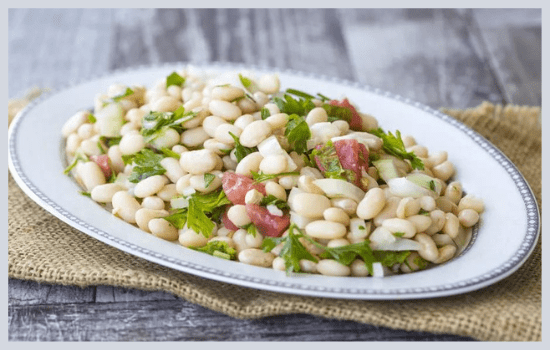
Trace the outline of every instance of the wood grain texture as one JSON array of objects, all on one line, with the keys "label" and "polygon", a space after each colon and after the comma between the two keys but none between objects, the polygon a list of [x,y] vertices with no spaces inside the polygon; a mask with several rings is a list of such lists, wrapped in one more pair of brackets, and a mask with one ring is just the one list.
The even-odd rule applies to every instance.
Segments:
[{"label": "wood grain texture", "polygon": [[[236,62],[283,69],[293,69],[357,81],[394,92],[434,107],[472,107],[483,101],[540,104],[541,38],[540,10],[377,9],[373,10],[281,9],[9,9],[8,14],[8,89],[10,98],[20,96],[32,86],[58,88],[73,82],[126,67],[179,61],[198,63],[215,61]],[[288,315],[255,320],[237,320],[187,302],[167,293],[142,291],[106,286],[88,287],[55,286],[9,279],[8,331],[10,340],[359,340],[469,340],[462,337],[405,331],[303,315]]]},{"label": "wood grain texture", "polygon": [[8,331],[10,341],[38,341],[42,340],[57,341],[152,341],[271,341],[275,340],[296,341],[375,341],[396,340],[400,341],[413,340],[470,340],[469,338],[446,335],[437,335],[421,332],[410,332],[379,327],[347,321],[324,319],[302,314],[283,316],[269,317],[257,320],[238,320],[180,300],[171,301],[136,302],[19,306],[10,306],[8,310]]}]

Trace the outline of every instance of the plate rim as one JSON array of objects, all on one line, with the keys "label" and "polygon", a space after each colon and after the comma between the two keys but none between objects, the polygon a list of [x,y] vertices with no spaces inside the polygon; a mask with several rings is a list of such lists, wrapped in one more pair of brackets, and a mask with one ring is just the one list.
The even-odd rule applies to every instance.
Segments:
[{"label": "plate rim", "polygon": [[[540,210],[533,192],[525,178],[509,158],[493,144],[478,133],[461,122],[445,114],[426,105],[387,91],[345,79],[291,69],[282,69],[274,67],[228,62],[211,62],[200,64],[185,62],[167,62],[135,66],[111,71],[80,79],[43,94],[28,104],[13,120],[8,130],[8,167],[14,179],[21,189],[34,201],[50,213],[66,223],[84,233],[109,245],[158,264],[197,276],[246,287],[283,293],[319,297],[349,299],[382,300],[407,299],[422,299],[455,295],[477,290],[502,280],[515,272],[524,264],[536,247],[540,234]],[[409,289],[399,288],[388,290],[380,290],[361,288],[321,287],[293,283],[290,277],[288,281],[282,282],[227,272],[172,258],[114,237],[90,224],[76,218],[36,188],[20,167],[15,143],[18,127],[25,116],[44,100],[82,84],[104,79],[115,75],[155,69],[161,69],[167,67],[194,67],[206,70],[210,68],[229,70],[244,69],[256,71],[267,71],[343,85],[394,100],[416,108],[432,115],[458,129],[476,143],[496,161],[507,173],[516,187],[525,205],[527,226],[519,248],[509,259],[480,277],[474,277],[441,286]]]}]

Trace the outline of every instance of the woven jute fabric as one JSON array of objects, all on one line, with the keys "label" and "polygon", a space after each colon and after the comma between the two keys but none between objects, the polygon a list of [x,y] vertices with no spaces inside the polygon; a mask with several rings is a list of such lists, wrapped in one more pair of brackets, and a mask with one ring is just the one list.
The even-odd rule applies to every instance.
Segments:
[{"label": "woven jute fabric", "polygon": [[[330,318],[343,319],[400,329],[455,334],[488,341],[541,341],[541,241],[539,241],[533,254],[521,268],[509,277],[495,284],[477,291],[455,296],[435,299],[394,301],[365,301],[330,299],[290,295],[261,291],[209,280],[163,267],[120,251],[79,232],[46,212],[22,192],[10,175],[8,187],[9,277],[55,284],[81,286],[110,285],[147,290],[159,290],[172,293],[191,302],[237,318],[257,318],[278,314],[304,313]],[[540,107],[500,106],[484,103],[475,109],[443,111],[476,130],[502,150],[516,165],[527,179],[541,205],[541,148]]]}]

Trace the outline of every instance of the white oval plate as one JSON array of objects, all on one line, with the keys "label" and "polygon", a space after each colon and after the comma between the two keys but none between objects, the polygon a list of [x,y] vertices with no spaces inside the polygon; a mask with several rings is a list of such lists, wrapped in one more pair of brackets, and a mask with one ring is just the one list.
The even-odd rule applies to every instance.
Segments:
[{"label": "white oval plate", "polygon": [[[79,194],[80,189],[74,181],[63,173],[66,163],[63,158],[63,140],[60,131],[64,122],[78,110],[90,108],[96,93],[104,91],[113,83],[152,85],[157,79],[185,66],[181,63],[119,71],[108,76],[69,87],[57,92],[42,96],[23,110],[10,127],[9,138],[9,169],[19,185],[33,200],[60,219],[79,230],[105,243],[129,253],[171,268],[207,278],[243,286],[278,292],[324,297],[358,299],[413,299],[446,296],[472,291],[492,284],[510,275],[520,267],[534,249],[539,233],[539,215],[536,201],[526,181],[507,157],[480,135],[453,119],[431,108],[390,93],[346,81],[292,71],[281,71],[252,68],[256,72],[278,72],[283,88],[291,87],[312,93],[320,92],[334,98],[346,96],[362,110],[375,116],[384,130],[399,130],[404,134],[412,134],[419,144],[427,146],[431,151],[446,150],[457,169],[456,178],[462,183],[465,190],[483,199],[486,207],[480,226],[469,247],[458,257],[448,263],[416,273],[380,278],[331,277],[316,275],[287,276],[282,272],[212,257],[157,238],[115,217],[88,198]],[[242,70],[244,66],[224,64],[211,64],[196,67],[214,72]]]}]

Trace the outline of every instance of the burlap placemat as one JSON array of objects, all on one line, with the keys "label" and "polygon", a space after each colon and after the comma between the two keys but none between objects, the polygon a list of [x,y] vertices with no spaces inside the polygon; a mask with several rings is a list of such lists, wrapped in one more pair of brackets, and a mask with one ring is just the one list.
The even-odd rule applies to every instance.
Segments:
[{"label": "burlap placemat", "polygon": [[[49,214],[25,195],[10,176],[8,186],[9,276],[13,278],[84,287],[94,285],[112,285],[147,290],[160,290],[172,293],[191,302],[237,318],[256,318],[273,315],[293,313],[304,313],[331,318],[344,319],[400,329],[455,334],[488,341],[541,341],[541,244],[540,240],[533,254],[516,273],[502,281],[481,290],[457,296],[424,300],[394,301],[355,301],[296,296],[255,290],[205,279],[163,267],[120,251],[96,240],[72,228]],[[485,103],[478,107],[468,110],[444,110],[449,114],[473,128],[501,149],[518,167],[528,181],[541,205],[541,150],[540,107],[498,106]]]}]

